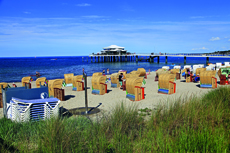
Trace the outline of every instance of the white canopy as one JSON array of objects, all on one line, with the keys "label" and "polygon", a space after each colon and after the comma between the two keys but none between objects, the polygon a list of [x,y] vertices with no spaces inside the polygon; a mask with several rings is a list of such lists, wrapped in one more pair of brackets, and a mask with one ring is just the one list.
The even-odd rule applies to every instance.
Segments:
[{"label": "white canopy", "polygon": [[102,49],[115,48],[123,48],[125,47],[121,47],[116,45],[110,45],[112,46],[105,47]]}]

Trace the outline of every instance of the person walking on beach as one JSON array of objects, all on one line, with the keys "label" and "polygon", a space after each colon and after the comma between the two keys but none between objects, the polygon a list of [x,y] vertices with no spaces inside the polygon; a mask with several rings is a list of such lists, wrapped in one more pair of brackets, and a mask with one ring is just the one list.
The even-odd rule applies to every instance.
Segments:
[{"label": "person walking on beach", "polygon": [[104,69],[102,73],[103,75],[104,77],[105,75],[105,71]]},{"label": "person walking on beach", "polygon": [[107,68],[107,76],[109,73],[109,68]]}]

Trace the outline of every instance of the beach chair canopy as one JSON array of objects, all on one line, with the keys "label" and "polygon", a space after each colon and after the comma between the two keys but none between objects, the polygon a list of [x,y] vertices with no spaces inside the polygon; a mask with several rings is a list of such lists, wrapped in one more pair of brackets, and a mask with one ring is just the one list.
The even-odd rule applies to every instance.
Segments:
[{"label": "beach chair canopy", "polygon": [[216,63],[216,67],[218,68],[223,65],[220,63]]},{"label": "beach chair canopy", "polygon": [[78,76],[73,76],[73,86],[76,87],[77,86],[77,82],[82,82],[83,75],[76,75]]},{"label": "beach chair canopy", "polygon": [[225,67],[226,66],[230,66],[229,62],[224,62]]},{"label": "beach chair canopy", "polygon": [[30,81],[31,77],[29,76],[25,77],[23,77],[21,81],[22,82],[22,86],[25,86],[24,82],[25,83],[30,83]]},{"label": "beach chair canopy", "polygon": [[196,75],[200,75],[201,72],[206,71],[206,68],[197,68],[195,72]]},{"label": "beach chair canopy", "polygon": [[200,72],[200,76],[199,74],[200,78],[200,83],[203,84],[212,84],[212,77],[215,77],[216,71],[204,71]]},{"label": "beach chair canopy", "polygon": [[119,74],[118,73],[114,73],[112,74],[111,75],[111,83],[116,84],[118,82]]},{"label": "beach chair canopy", "polygon": [[73,83],[73,78],[74,74],[72,73],[68,73],[70,74],[64,74],[64,80],[66,84],[70,84]]},{"label": "beach chair canopy", "polygon": [[4,89],[5,88],[8,87],[8,83],[2,82],[0,84],[0,93],[2,93],[1,87],[2,85]]},{"label": "beach chair canopy", "polygon": [[169,71],[165,69],[158,69],[156,72],[156,76],[158,76],[158,77],[162,74],[170,74],[170,71]]},{"label": "beach chair canopy", "polygon": [[39,88],[40,86],[40,82],[43,87],[44,83],[45,85],[46,77],[40,77],[42,78],[37,78],[36,81],[36,87]]},{"label": "beach chair canopy", "polygon": [[170,70],[172,74],[180,73],[180,69],[172,69]]},{"label": "beach chair canopy", "polygon": [[159,77],[159,81],[158,82],[159,88],[164,89],[169,89],[169,81],[174,82],[175,78],[175,75],[173,74],[161,74]]},{"label": "beach chair canopy", "polygon": [[49,90],[49,92],[50,96],[54,96],[54,88],[57,88],[61,89],[62,87],[63,79],[57,79],[53,80],[49,80],[48,86]]},{"label": "beach chair canopy", "polygon": [[140,73],[140,76],[145,76],[146,74],[146,70],[143,68],[139,68],[138,67],[137,72]]},{"label": "beach chair canopy", "polygon": [[141,87],[142,85],[143,79],[145,78],[141,77],[130,77],[132,78],[127,78],[126,83],[126,89],[129,94],[135,94],[135,87],[138,86],[136,87]]},{"label": "beach chair canopy", "polygon": [[163,66],[162,69],[164,69],[169,70],[169,66]]},{"label": "beach chair canopy", "polygon": [[92,77],[92,82],[91,80],[93,89],[100,89],[101,88],[100,84],[103,83],[101,84],[105,84],[106,78],[108,77],[104,76],[94,76],[96,77]]},{"label": "beach chair canopy", "polygon": [[93,73],[92,77],[98,76],[102,76],[102,72],[95,72],[97,73]]},{"label": "beach chair canopy", "polygon": [[137,71],[131,71],[130,74],[139,74],[139,75],[141,74]]},{"label": "beach chair canopy", "polygon": [[174,66],[173,69],[181,69],[181,66]]}]

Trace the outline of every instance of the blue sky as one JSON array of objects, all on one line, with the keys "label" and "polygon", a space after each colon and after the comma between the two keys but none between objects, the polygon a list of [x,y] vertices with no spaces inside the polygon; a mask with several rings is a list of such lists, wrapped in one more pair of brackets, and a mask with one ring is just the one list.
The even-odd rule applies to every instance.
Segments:
[{"label": "blue sky", "polygon": [[163,0],[159,1],[153,0],[144,0],[140,1],[126,0],[29,0],[0,0],[0,51],[2,57],[22,57],[45,56],[76,56],[87,55],[99,52],[104,47],[115,45],[121,46],[131,52],[140,53],[162,52],[171,53],[196,53],[211,52],[219,50],[230,50],[230,14],[229,10],[230,2],[229,0],[210,1],[206,0]]}]

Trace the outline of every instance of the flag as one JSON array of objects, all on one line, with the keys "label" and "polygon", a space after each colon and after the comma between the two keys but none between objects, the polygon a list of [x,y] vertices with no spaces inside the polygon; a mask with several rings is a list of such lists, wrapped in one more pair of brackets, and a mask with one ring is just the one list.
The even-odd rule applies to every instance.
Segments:
[{"label": "flag", "polygon": [[126,91],[126,96],[128,93],[126,89]]},{"label": "flag", "polygon": [[146,83],[145,79],[144,78],[142,84],[145,85]]}]

